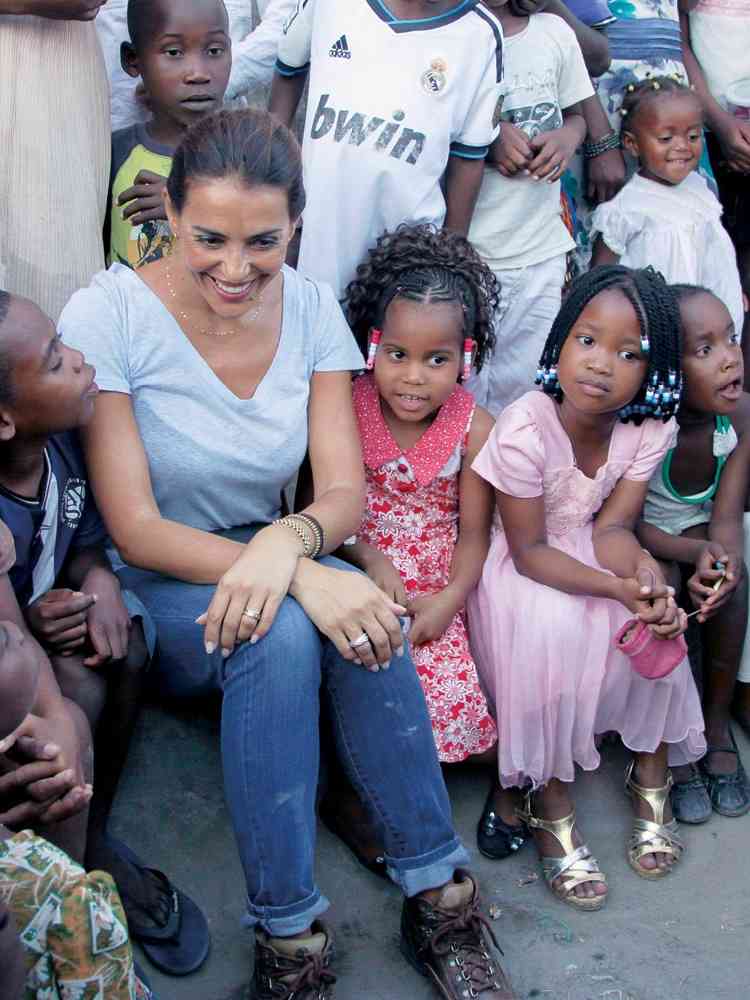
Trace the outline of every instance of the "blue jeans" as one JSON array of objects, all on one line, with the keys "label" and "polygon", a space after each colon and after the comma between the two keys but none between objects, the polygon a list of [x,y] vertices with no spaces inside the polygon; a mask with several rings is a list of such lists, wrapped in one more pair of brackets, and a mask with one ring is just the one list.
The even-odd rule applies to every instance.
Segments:
[{"label": "blue jeans", "polygon": [[[302,932],[329,906],[315,882],[313,869],[316,833],[315,809],[319,767],[319,721],[321,696],[328,704],[338,751],[350,779],[382,827],[388,873],[408,897],[446,883],[468,857],[453,828],[450,805],[440,769],[422,689],[408,652],[392,659],[390,670],[373,674],[341,657],[332,643],[320,634],[296,601],[287,596],[268,635],[256,645],[243,644],[224,662],[219,650],[209,657],[203,647],[203,631],[194,620],[207,609],[215,587],[190,584],[126,566],[119,574],[123,584],[136,593],[151,614],[158,632],[158,651],[151,677],[163,695],[186,696],[223,691],[221,738],[225,791],[246,879],[248,903],[247,926],[259,924],[271,935],[286,936]],[[352,568],[328,556],[323,562],[344,569]]]}]

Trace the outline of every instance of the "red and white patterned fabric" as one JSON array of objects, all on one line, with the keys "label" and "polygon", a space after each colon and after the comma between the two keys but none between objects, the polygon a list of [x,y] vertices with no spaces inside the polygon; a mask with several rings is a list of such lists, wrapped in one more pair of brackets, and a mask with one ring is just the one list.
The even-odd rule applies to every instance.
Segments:
[{"label": "red and white patterned fabric", "polygon": [[[367,479],[367,505],[358,538],[383,552],[393,563],[403,579],[407,595],[412,598],[437,593],[447,585],[458,534],[459,471],[475,405],[472,395],[458,385],[422,438],[404,455],[383,419],[378,392],[371,375],[363,375],[354,384],[354,402],[362,443]],[[464,610],[459,611],[441,638],[412,649],[412,655],[426,698],[439,757],[442,762],[458,762],[493,747],[496,741],[495,726],[479,683],[477,672],[469,647]]]}]

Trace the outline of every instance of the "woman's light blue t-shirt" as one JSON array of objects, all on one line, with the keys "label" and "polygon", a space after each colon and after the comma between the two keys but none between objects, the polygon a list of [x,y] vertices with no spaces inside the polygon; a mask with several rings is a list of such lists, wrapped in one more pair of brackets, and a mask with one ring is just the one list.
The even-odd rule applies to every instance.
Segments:
[{"label": "woman's light blue t-shirt", "polygon": [[131,395],[135,417],[148,459],[153,491],[160,512],[165,518],[208,531],[269,522],[279,516],[281,492],[297,471],[307,450],[310,383],[313,373],[362,369],[365,364],[331,289],[284,266],[282,327],[276,355],[251,399],[240,399],[224,385],[186,337],[169,311],[133,270],[117,264],[95,276],[90,286],[75,293],[60,317],[59,328],[65,343],[82,351],[97,371],[96,379],[101,389]]}]

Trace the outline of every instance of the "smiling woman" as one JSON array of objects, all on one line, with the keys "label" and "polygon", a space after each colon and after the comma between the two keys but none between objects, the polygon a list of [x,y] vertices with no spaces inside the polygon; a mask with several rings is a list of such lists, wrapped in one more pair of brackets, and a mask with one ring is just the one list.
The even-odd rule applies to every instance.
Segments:
[{"label": "smiling woman", "polygon": [[[121,574],[149,608],[158,629],[159,653],[152,676],[162,692],[173,695],[223,691],[222,745],[226,793],[247,879],[248,923],[257,927],[255,995],[259,999],[289,997],[302,981],[326,998],[331,981],[329,932],[315,919],[327,908],[313,875],[321,695],[331,702],[337,743],[360,794],[382,820],[389,873],[409,897],[445,885],[467,857],[455,835],[422,692],[404,643],[397,615],[406,613],[365,577],[326,556],[357,530],[362,511],[364,476],[353,409],[350,372],[365,366],[330,287],[305,279],[284,265],[286,249],[305,201],[299,147],[289,131],[263,111],[223,111],[193,126],[176,152],[167,187],[166,207],[176,240],[172,254],[132,271],[116,263],[70,301],[60,321],[65,342],[83,349],[95,364],[101,392],[85,441],[92,485],[112,538],[125,562]],[[309,452],[315,499],[304,511],[281,518],[281,493]],[[466,878],[457,891],[465,927],[473,926],[474,885]],[[411,934],[429,904],[421,900],[407,921]]]}]

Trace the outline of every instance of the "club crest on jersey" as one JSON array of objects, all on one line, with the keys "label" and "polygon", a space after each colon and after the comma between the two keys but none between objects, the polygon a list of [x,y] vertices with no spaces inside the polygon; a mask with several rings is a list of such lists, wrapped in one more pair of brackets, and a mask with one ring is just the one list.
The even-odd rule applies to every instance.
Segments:
[{"label": "club crest on jersey", "polygon": [[84,509],[86,497],[86,483],[84,479],[72,477],[67,480],[60,505],[60,516],[62,523],[71,528],[77,527],[81,520]]},{"label": "club crest on jersey", "polygon": [[441,93],[445,88],[447,84],[447,63],[441,58],[436,58],[431,61],[430,66],[421,76],[421,83],[423,88],[427,93],[436,95]]},{"label": "club crest on jersey", "polygon": [[339,110],[328,104],[330,94],[322,94],[312,120],[310,135],[311,140],[320,140],[327,137],[335,142],[359,147],[366,144],[377,152],[389,155],[412,165],[416,164],[422,155],[427,137],[425,133],[404,126],[405,112],[401,110],[392,111],[391,120],[345,109]]}]

